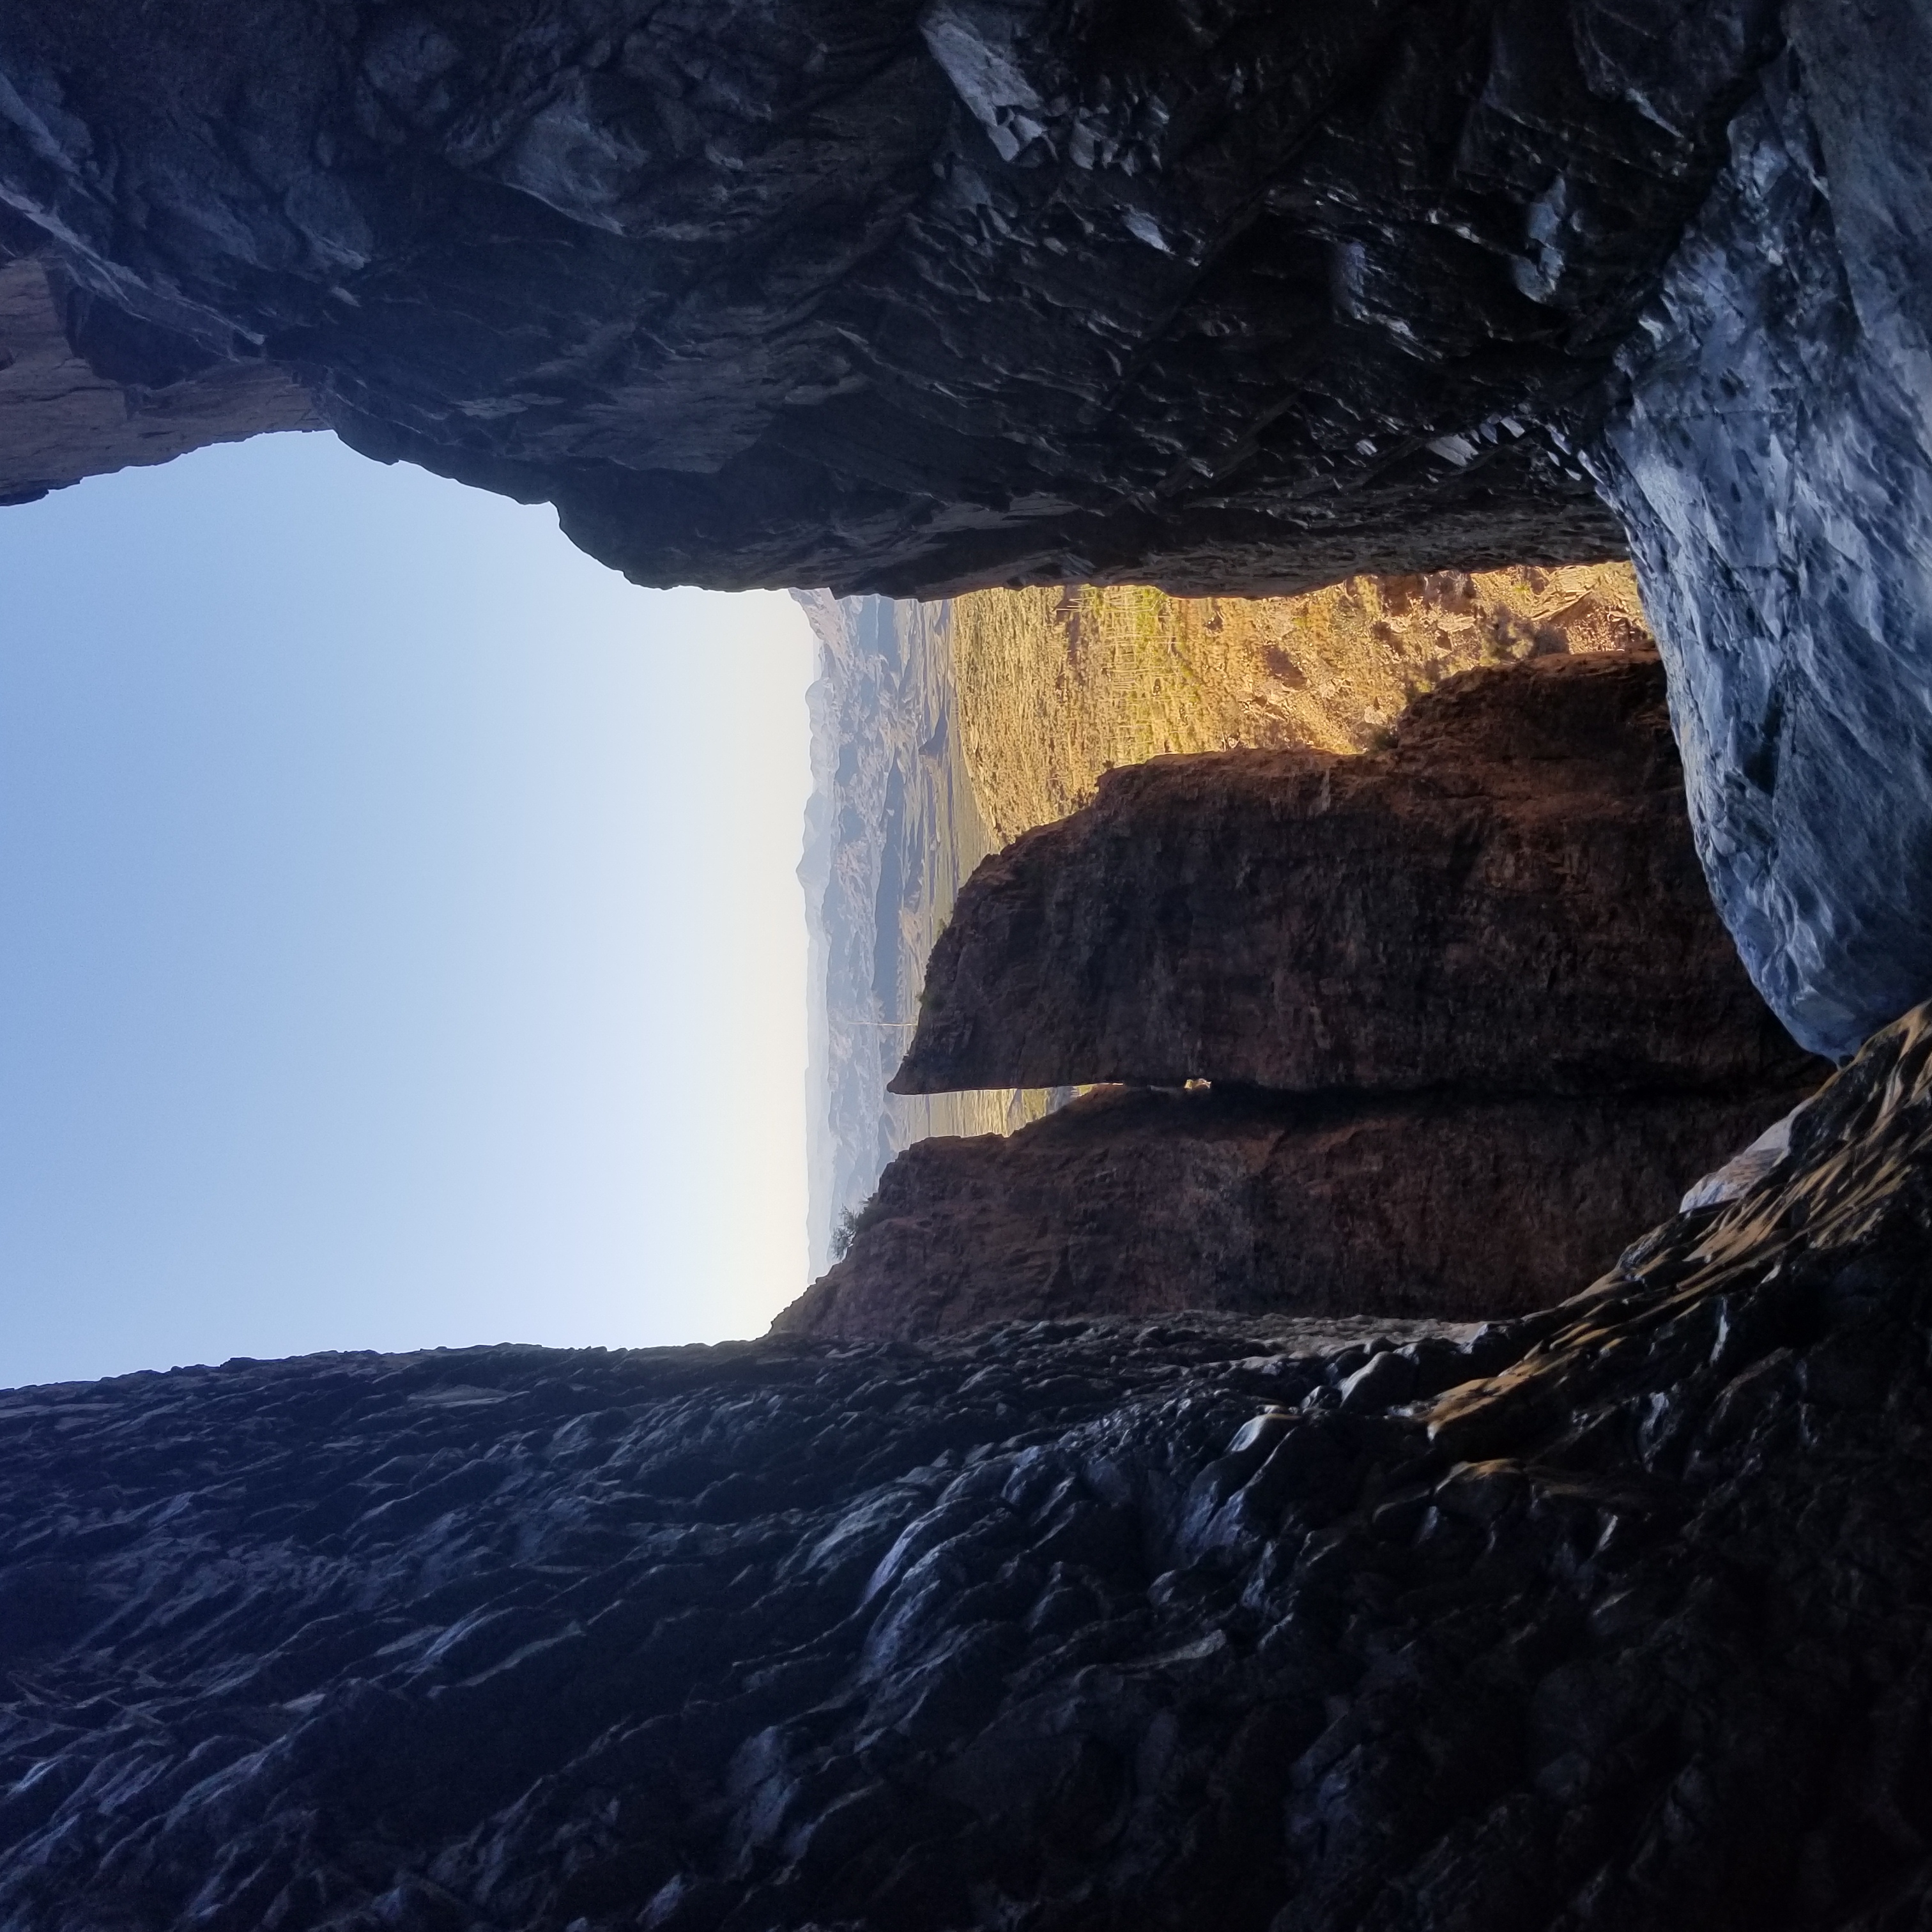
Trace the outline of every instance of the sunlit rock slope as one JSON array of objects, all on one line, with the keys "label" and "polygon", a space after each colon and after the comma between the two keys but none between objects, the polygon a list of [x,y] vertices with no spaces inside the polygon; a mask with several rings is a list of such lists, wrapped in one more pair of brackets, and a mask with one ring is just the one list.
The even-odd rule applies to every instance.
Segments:
[{"label": "sunlit rock slope", "polygon": [[1140,585],[975,592],[952,602],[950,626],[961,742],[982,814],[996,847],[1087,804],[1104,772],[1166,754],[1246,746],[1359,752],[1376,742],[1413,698],[1456,672],[1534,656],[1653,649],[1630,566],[1623,563],[1397,578],[1359,577],[1294,598],[1179,598]]},{"label": "sunlit rock slope", "polygon": [[1666,1223],[1578,1300],[1482,1333],[1343,1339],[1226,1319],[1043,1325],[922,1348],[760,1342],[700,1351],[315,1358],[16,1393],[1,1401],[0,1919],[26,1932],[188,1928],[768,1928],[1427,1932],[1505,1925],[1527,1932],[1889,1932],[1926,1912],[1924,1683],[1932,1668],[1932,1382],[1926,1246],[1932,1232],[1932,1032],[1923,1013],[1882,1036],[1799,1119],[1786,1156],[1740,1199]]}]

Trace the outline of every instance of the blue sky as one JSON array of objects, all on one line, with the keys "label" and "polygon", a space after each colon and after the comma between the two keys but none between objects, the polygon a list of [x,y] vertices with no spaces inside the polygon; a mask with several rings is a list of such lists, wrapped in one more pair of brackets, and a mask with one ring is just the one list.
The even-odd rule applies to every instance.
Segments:
[{"label": "blue sky", "polygon": [[638,590],[572,548],[546,508],[517,506],[308,435],[268,437],[87,482],[0,517],[0,1385],[326,1348],[403,1348],[506,1340],[620,1345],[754,1334],[804,1282],[804,922],[795,868],[807,784],[808,632],[788,598]]}]

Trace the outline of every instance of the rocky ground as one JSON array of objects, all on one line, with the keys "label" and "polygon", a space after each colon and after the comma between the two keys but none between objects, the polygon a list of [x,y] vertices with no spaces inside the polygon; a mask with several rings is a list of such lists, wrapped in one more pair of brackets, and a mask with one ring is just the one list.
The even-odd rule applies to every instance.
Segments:
[{"label": "rocky ground", "polygon": [[1171,754],[1299,746],[1337,754],[1371,749],[1413,698],[1459,671],[1528,657],[1654,650],[1630,566],[1622,563],[1398,577],[1358,576],[1298,596],[1176,598],[1150,587],[1090,585],[975,592],[949,602],[960,743],[994,848],[1088,804],[1106,772]]},{"label": "rocky ground", "polygon": [[511,1349],[250,1364],[14,1394],[2,1403],[0,1923],[11,1928],[1229,1928],[1905,1932],[1932,1906],[1932,1017],[1920,1012],[1883,1034],[1798,1120],[1786,1155],[1741,1197],[1666,1224],[1587,1294],[1541,1316],[1475,1332],[1344,1334],[1215,1318],[1036,1326],[920,1347],[764,1343],[629,1354]]}]

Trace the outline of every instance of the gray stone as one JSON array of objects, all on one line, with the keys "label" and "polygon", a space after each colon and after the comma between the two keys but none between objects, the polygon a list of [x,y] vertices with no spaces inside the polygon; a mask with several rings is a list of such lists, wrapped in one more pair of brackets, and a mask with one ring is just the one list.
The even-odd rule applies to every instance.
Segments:
[{"label": "gray stone", "polygon": [[1730,1207],[1667,1222],[1565,1306],[1480,1331],[1208,1317],[1023,1324],[927,1346],[755,1344],[650,1351],[485,1349],[231,1364],[0,1395],[0,1920],[19,1932],[630,1928],[1081,1932],[1442,1932],[1494,1924],[1532,1932],[1862,1932],[1922,1922],[1932,1898],[1921,1833],[1931,1498],[1932,1017],[1922,1010],[1879,1037],[1795,1124],[1788,1168]]},{"label": "gray stone", "polygon": [[1630,390],[1594,460],[1630,532],[1648,610],[1671,670],[1672,704],[1702,856],[1720,909],[1767,1000],[1808,1047],[1840,1058],[1932,988],[1932,19],[1922,0],[1810,0],[1790,10],[1790,50],[1760,74],[1730,128],[1731,162],[1686,237],[1624,357]]}]

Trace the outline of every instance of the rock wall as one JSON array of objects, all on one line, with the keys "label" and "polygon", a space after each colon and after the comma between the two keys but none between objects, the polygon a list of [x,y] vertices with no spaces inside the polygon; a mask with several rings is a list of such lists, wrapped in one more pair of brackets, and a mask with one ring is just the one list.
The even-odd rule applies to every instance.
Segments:
[{"label": "rock wall", "polygon": [[1111,774],[1093,806],[1027,836],[974,873],[928,964],[919,1028],[895,1087],[911,1091],[1042,1076],[1141,1084],[1091,1096],[1011,1139],[933,1140],[890,1166],[842,1260],[778,1318],[786,1334],[908,1339],[1003,1320],[1216,1310],[1487,1318],[1544,1306],[1594,1273],[1694,1180],[1805,1096],[1826,1070],[1796,1047],[1754,992],[1708,903],[1696,864],[1654,656],[1540,661],[1456,676],[1410,708],[1386,752],[1202,754]]},{"label": "rock wall", "polygon": [[1735,1093],[1483,1100],[1442,1092],[1384,1098],[1287,1096],[1252,1090],[1101,1089],[1008,1137],[934,1138],[915,1144],[886,1167],[844,1257],[779,1315],[772,1333],[790,1336],[915,1340],[1004,1323],[1095,1316],[1192,1318],[1192,1312],[1469,1321],[1524,1314],[1549,1306],[1606,1268],[1636,1232],[1673,1211],[1686,1188],[1810,1094],[1816,1078]]},{"label": "rock wall", "polygon": [[68,272],[153,361],[262,360],[293,370],[350,441],[519,496],[550,498],[579,542],[642,580],[921,592],[1006,580],[1156,579],[1175,588],[1297,589],[1362,571],[1573,562],[1617,553],[1622,536],[1570,450],[1601,412],[1615,352],[1722,161],[1730,105],[1776,40],[1764,0],[1457,7],[1074,7],[1064,0],[795,0],[748,12],[620,0],[540,0],[509,15],[478,0],[317,7],[304,0],[212,0],[184,11],[82,0],[17,0],[0,22],[0,200],[44,233]]},{"label": "rock wall", "polygon": [[1596,460],[1608,494],[1624,516],[1671,676],[1700,848],[1720,909],[1765,994],[1808,1046],[1840,1057],[1932,987],[1932,114],[1922,81],[1932,66],[1932,15],[1916,0],[1861,0],[1790,9],[1791,50],[1763,71],[1730,130],[1731,163],[1688,234],[1623,362],[1630,392]]},{"label": "rock wall", "polygon": [[895,1090],[1113,1081],[1173,1085],[1194,1078],[1294,1090],[1394,1091],[1445,1085],[1498,1092],[1582,1094],[1735,1087],[1790,1077],[1802,1058],[1752,988],[1713,912],[1695,859],[1656,658],[1606,656],[1466,674],[1416,703],[1389,751],[1347,758],[1304,752],[1241,752],[1158,761],[1111,776],[1091,808],[1027,836],[975,872],[929,962],[919,1025]]},{"label": "rock wall", "polygon": [[24,1932],[344,1925],[563,1932],[1031,1927],[1036,1932],[1438,1932],[1475,1924],[1568,1932],[1888,1932],[1932,1910],[1922,1834],[1932,1604],[1927,1240],[1932,1237],[1932,1018],[1889,1030],[1798,1119],[1786,1156],[1741,1198],[1667,1223],[1564,1307],[1490,1330],[1341,1334],[1230,1318],[1042,1324],[922,1347],[766,1342],[662,1352],[494,1350],[250,1364],[11,1394],[0,1402],[0,1917]]}]

